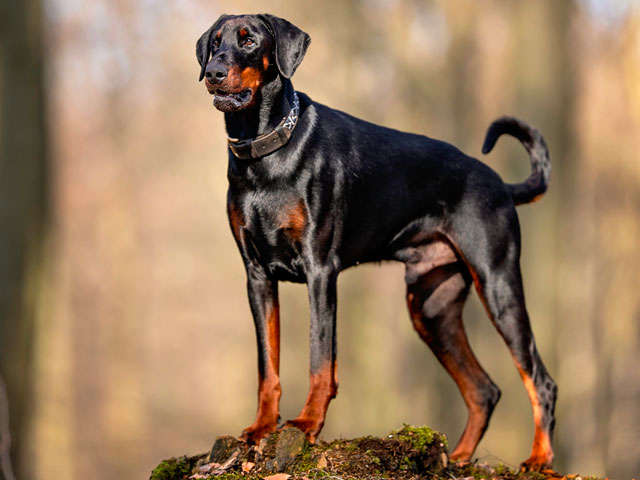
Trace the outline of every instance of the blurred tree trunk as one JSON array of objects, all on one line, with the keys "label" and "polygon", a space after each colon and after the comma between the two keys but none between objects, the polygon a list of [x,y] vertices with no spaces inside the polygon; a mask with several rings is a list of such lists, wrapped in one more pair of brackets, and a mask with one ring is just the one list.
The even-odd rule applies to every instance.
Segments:
[{"label": "blurred tree trunk", "polygon": [[[16,2],[7,0],[0,2],[0,127],[2,134],[0,138],[0,374],[6,383],[7,389],[12,462],[18,476],[27,478],[19,462],[25,443],[25,435],[29,417],[32,343],[34,331],[34,322],[37,305],[36,298],[41,269],[41,252],[45,228],[47,171],[45,133],[44,97],[42,79],[42,29],[41,6],[39,0],[23,0]],[[0,441],[6,443],[8,439],[6,430]],[[0,477],[8,476],[6,467]]]}]

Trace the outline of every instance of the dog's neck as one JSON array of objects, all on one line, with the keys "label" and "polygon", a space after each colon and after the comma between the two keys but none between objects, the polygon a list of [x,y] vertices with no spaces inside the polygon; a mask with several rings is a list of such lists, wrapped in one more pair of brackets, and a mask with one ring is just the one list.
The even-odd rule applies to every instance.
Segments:
[{"label": "dog's neck", "polygon": [[225,112],[225,120],[227,133],[230,138],[243,139],[251,139],[273,130],[289,113],[293,105],[294,90],[291,81],[278,75],[274,79],[262,86],[258,94],[256,105],[251,108],[234,112]]}]

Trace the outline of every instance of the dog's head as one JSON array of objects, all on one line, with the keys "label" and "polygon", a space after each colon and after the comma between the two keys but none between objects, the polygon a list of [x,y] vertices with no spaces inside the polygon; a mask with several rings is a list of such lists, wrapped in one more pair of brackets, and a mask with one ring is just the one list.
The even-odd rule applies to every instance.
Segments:
[{"label": "dog's head", "polygon": [[310,42],[310,36],[286,20],[271,14],[233,16],[223,15],[201,36],[196,45],[196,56],[201,67],[200,80],[204,78],[207,90],[214,95],[214,106],[225,113],[249,108],[255,105],[256,95],[260,88],[268,79],[278,75],[288,78],[292,76],[302,60]]}]

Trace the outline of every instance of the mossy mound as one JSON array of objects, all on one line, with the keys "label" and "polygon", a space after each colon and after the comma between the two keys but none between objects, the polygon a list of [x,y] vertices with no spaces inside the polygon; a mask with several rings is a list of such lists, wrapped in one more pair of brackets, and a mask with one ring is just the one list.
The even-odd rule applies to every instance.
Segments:
[{"label": "mossy mound", "polygon": [[[327,478],[338,480],[374,480],[384,479],[413,480],[424,479],[435,480],[454,479],[539,480],[562,477],[549,471],[545,474],[516,472],[502,465],[494,467],[485,464],[469,463],[449,463],[446,438],[441,434],[427,427],[416,427],[405,425],[402,429],[392,432],[383,438],[367,437],[347,440],[343,439],[309,445],[302,432],[294,428],[285,429],[271,435],[257,446],[249,447],[239,439],[228,436],[218,437],[209,454],[166,460],[153,470],[150,480],[216,479],[221,480],[311,480]],[[570,476],[565,478],[581,480],[580,476]]]},{"label": "mossy mound", "polygon": [[172,458],[161,462],[152,472],[150,478],[154,480],[174,480],[186,478],[191,475],[193,470],[198,462],[207,455],[197,455],[199,456],[189,457],[185,456],[178,458]]}]

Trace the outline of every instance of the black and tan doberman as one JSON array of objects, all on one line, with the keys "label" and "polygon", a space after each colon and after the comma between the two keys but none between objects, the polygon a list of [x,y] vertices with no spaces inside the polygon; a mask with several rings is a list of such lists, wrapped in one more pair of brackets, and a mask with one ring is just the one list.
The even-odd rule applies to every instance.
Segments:
[{"label": "black and tan doberman", "polygon": [[199,39],[196,47],[201,75],[217,109],[224,112],[228,137],[228,217],[246,269],[249,300],[257,334],[259,379],[257,419],[242,435],[251,444],[278,428],[281,390],[279,379],[279,322],[278,281],[307,283],[310,306],[310,390],[300,415],[284,424],[299,427],[313,443],[323,427],[328,406],[337,393],[336,338],[336,281],[340,271],[364,262],[401,261],[406,265],[407,302],[413,326],[455,381],[469,410],[467,425],[451,457],[455,460],[469,460],[484,432],[501,393],[471,351],[460,315],[472,283],[475,287],[490,318],[510,349],[532,404],[535,430],[531,456],[522,464],[525,470],[549,469],[554,459],[551,444],[557,388],[538,355],[525,305],[520,267],[520,233],[516,205],[532,202],[547,190],[551,163],[541,133],[513,117],[500,118],[489,127],[482,153],[490,152],[499,136],[506,133],[519,139],[530,154],[532,173],[522,184],[507,184],[489,167],[445,142],[372,124],[323,105],[294,90],[290,79],[300,64],[310,42],[309,36],[285,19],[266,15],[221,16]]}]

